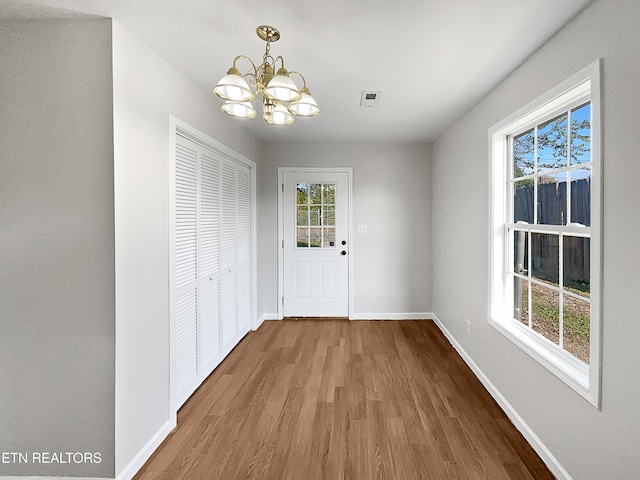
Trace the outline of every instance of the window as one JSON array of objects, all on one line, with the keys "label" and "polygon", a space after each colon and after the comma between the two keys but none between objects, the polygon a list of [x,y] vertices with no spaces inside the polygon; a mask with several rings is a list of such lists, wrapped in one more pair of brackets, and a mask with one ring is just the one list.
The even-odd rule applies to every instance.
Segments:
[{"label": "window", "polygon": [[490,323],[598,408],[600,404],[600,321],[601,207],[600,102],[600,64],[596,62],[490,130],[490,153],[492,190]]},{"label": "window", "polygon": [[335,248],[335,184],[298,183],[296,190],[297,197],[296,204],[296,248]]}]

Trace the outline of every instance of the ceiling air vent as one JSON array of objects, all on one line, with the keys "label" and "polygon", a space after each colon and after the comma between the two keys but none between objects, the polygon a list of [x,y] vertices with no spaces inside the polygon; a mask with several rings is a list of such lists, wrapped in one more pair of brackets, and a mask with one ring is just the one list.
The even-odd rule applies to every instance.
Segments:
[{"label": "ceiling air vent", "polygon": [[365,107],[374,107],[378,105],[381,95],[381,91],[363,91],[362,93],[360,106]]}]

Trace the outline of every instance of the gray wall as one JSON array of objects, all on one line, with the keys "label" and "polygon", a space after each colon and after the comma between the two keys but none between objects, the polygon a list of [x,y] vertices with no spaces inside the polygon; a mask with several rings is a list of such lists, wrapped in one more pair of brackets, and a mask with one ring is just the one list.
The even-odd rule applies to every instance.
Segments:
[{"label": "gray wall", "polygon": [[[111,24],[108,20],[46,22],[1,22],[0,30],[0,452],[27,452],[29,464],[0,464],[0,475],[29,475],[114,476],[114,243]],[[102,454],[100,464],[32,464],[33,452],[86,452]]]},{"label": "gray wall", "polygon": [[[640,289],[640,257],[637,252],[637,239],[640,235],[637,211],[640,206],[639,178],[640,126],[640,3],[636,0],[600,0],[588,8],[434,144],[433,189],[434,308],[441,321],[573,478],[582,480],[617,479],[636,479],[640,470],[640,416],[637,407],[640,391],[638,344],[640,332],[636,294]],[[598,410],[524,353],[487,323],[488,301],[488,250],[489,195],[488,128],[600,57],[604,59],[604,283],[602,412]],[[468,336],[464,330],[467,319],[473,321],[473,336]]]},{"label": "gray wall", "polygon": [[[431,312],[431,151],[429,145],[418,144],[300,143],[267,143],[264,148],[259,183],[259,282],[262,287],[263,313],[277,314],[277,252],[277,219],[278,167],[303,166],[328,166],[353,167],[353,213],[354,237],[352,242],[354,270],[354,313],[358,315]],[[356,227],[361,224],[367,225],[368,234],[358,233]]]},{"label": "gray wall", "polygon": [[115,172],[116,311],[116,474],[136,469],[136,457],[152,437],[162,439],[173,416],[169,403],[169,221],[169,115],[174,116],[254,161],[259,163],[260,141],[240,123],[220,112],[219,103],[210,92],[202,92],[152,50],[118,23],[113,21],[114,146]]}]

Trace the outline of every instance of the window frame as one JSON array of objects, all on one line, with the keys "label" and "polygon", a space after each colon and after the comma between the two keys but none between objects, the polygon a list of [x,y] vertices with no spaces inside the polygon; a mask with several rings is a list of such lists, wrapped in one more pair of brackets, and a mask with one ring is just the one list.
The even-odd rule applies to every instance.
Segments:
[{"label": "window frame", "polygon": [[[598,60],[489,129],[490,195],[490,256],[489,309],[488,320],[491,325],[559,378],[597,408],[601,409],[602,309],[602,188],[602,96],[601,79],[602,61]],[[591,245],[590,297],[590,364],[586,364],[513,318],[513,287],[510,283],[509,263],[512,259],[509,229],[512,225],[513,196],[511,174],[513,161],[511,148],[513,136],[521,133],[565,111],[572,109],[585,102],[591,102],[591,223],[589,236]],[[528,225],[527,230],[544,233],[559,230],[556,225]],[[562,231],[584,232],[584,227],[574,227],[562,226]]]}]

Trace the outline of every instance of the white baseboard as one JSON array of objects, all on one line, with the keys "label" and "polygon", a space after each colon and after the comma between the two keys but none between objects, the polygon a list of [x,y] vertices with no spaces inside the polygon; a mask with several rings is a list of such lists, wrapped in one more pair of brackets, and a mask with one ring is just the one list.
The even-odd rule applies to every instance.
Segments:
[{"label": "white baseboard", "polygon": [[415,312],[411,313],[355,313],[349,318],[352,320],[429,320],[433,319],[433,313],[427,312]]},{"label": "white baseboard", "polygon": [[120,473],[117,475],[116,480],[131,480],[140,469],[160,445],[164,439],[168,436],[172,429],[172,423],[169,419],[156,433]]},{"label": "white baseboard", "polygon": [[257,327],[254,330],[254,331],[258,329],[262,324],[264,321],[269,320],[280,320],[280,319],[277,313],[265,313],[259,318]]},{"label": "white baseboard", "polygon": [[480,381],[516,427],[538,454],[546,465],[559,480],[573,480],[570,475],[541,440],[523,419],[478,366],[462,347],[435,314],[431,314],[434,322]]}]

